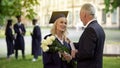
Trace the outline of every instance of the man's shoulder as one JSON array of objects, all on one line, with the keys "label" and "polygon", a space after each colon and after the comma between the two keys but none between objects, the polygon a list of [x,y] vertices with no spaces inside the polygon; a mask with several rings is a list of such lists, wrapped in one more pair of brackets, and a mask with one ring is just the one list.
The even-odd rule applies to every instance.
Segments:
[{"label": "man's shoulder", "polygon": [[99,29],[101,27],[97,21],[95,20],[96,21],[92,21],[87,27],[87,28],[91,28],[95,30]]}]

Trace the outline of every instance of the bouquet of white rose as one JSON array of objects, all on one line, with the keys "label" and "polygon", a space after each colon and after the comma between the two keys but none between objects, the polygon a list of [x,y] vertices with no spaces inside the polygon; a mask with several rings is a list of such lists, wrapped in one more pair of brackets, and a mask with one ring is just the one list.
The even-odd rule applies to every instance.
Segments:
[{"label": "bouquet of white rose", "polygon": [[48,36],[47,38],[42,41],[42,43],[41,47],[43,51],[43,52],[47,52],[49,49],[49,52],[59,52],[57,51],[61,52],[65,52],[64,51],[68,53],[69,53],[69,49],[63,45],[58,42],[55,37],[56,36]]},{"label": "bouquet of white rose", "polygon": [[[47,52],[48,51],[54,53],[54,52],[58,52],[65,53],[63,52],[69,53],[70,51],[67,47],[61,44],[56,40],[55,36],[49,36],[40,43],[42,43],[41,47],[43,51],[43,52]],[[70,62],[71,66],[74,68],[76,68],[76,62],[75,61],[71,61],[73,62],[67,61]],[[63,57],[61,58],[64,60],[65,60]]]}]

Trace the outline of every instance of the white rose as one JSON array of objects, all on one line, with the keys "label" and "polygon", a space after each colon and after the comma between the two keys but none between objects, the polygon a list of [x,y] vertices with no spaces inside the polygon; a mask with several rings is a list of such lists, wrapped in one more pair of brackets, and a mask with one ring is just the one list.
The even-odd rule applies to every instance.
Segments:
[{"label": "white rose", "polygon": [[50,36],[46,38],[48,39],[46,40],[50,40],[54,41],[55,40],[55,36]]},{"label": "white rose", "polygon": [[49,50],[49,47],[47,46],[41,45],[41,47],[44,53],[45,52]]},{"label": "white rose", "polygon": [[43,39],[41,43],[46,46],[48,45],[47,39],[46,41],[44,38],[44,41]]},{"label": "white rose", "polygon": [[48,45],[51,45],[53,42],[49,37],[47,40]]},{"label": "white rose", "polygon": [[51,36],[50,38],[53,42],[55,40],[55,36]]},{"label": "white rose", "polygon": [[48,38],[46,39],[48,44],[51,45],[55,39],[55,37],[53,36],[48,36],[50,37],[46,37]]},{"label": "white rose", "polygon": [[47,45],[41,44],[41,46],[40,47],[42,48]]}]

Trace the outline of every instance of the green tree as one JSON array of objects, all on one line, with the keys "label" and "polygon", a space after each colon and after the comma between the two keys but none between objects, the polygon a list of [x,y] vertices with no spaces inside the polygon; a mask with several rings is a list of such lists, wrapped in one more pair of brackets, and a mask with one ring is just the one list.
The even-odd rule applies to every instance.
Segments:
[{"label": "green tree", "polygon": [[6,19],[9,18],[13,17],[17,15],[25,15],[25,17],[27,17],[29,19],[33,19],[34,17],[37,13],[34,11],[33,6],[39,5],[39,4],[38,0],[0,0],[0,25],[3,25]]},{"label": "green tree", "polygon": [[[118,0],[104,0],[105,5],[105,9],[106,13],[111,12],[113,12],[118,6],[119,8],[119,12],[120,10],[120,1]],[[118,29],[120,29],[120,13],[119,16],[119,25]]]},{"label": "green tree", "polygon": [[105,9],[106,13],[109,12],[113,12],[115,8],[116,9],[118,7],[120,7],[120,0],[104,0],[105,5]]}]

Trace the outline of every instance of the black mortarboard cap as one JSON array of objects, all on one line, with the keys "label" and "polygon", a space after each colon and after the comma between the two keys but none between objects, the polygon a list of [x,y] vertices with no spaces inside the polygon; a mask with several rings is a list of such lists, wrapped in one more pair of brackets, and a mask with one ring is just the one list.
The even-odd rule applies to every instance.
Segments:
[{"label": "black mortarboard cap", "polygon": [[21,17],[21,15],[17,15],[16,17],[17,19]]},{"label": "black mortarboard cap", "polygon": [[37,19],[33,19],[32,22],[37,22]]},{"label": "black mortarboard cap", "polygon": [[12,19],[8,19],[7,22],[7,26],[8,28],[11,24],[12,26]]},{"label": "black mortarboard cap", "polygon": [[50,19],[49,23],[54,23],[56,20],[57,19],[61,17],[66,17],[67,19],[68,11],[54,11],[53,10],[52,15]]},{"label": "black mortarboard cap", "polygon": [[12,22],[12,19],[8,19],[8,22]]}]

